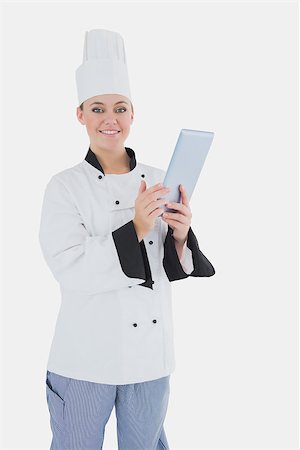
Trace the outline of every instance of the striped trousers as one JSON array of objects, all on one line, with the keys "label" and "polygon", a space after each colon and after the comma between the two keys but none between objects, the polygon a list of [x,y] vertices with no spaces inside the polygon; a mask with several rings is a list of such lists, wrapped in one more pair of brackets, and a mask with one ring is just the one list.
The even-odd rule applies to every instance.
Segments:
[{"label": "striped trousers", "polygon": [[118,450],[169,450],[167,439],[163,426],[168,404],[170,388],[169,383],[170,375],[154,380],[139,383],[120,385],[112,385],[92,382],[66,377],[47,370],[46,383],[46,394],[48,407],[50,414],[50,424],[53,435],[50,450],[102,450],[105,427],[114,406],[117,423],[117,430]]}]

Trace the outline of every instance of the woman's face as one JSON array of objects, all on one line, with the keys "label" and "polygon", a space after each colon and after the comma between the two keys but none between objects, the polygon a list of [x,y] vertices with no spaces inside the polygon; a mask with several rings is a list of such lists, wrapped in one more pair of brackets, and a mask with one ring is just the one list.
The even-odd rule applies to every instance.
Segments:
[{"label": "woman's face", "polygon": [[[93,146],[99,148],[116,149],[124,149],[124,143],[129,134],[134,115],[131,109],[130,100],[125,96],[117,94],[105,94],[92,97],[85,101],[83,105],[83,111],[77,106],[77,115],[78,119],[81,123],[86,125],[87,132],[90,138],[90,141]],[[104,130],[117,130],[117,133],[108,135],[101,132]]]}]

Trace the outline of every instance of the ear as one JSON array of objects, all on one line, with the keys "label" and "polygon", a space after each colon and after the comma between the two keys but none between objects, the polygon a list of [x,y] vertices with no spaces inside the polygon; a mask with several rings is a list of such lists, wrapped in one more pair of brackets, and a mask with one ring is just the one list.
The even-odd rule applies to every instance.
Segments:
[{"label": "ear", "polygon": [[76,110],[76,114],[78,119],[81,124],[85,125],[84,114],[82,110],[81,110],[79,106],[78,106]]}]

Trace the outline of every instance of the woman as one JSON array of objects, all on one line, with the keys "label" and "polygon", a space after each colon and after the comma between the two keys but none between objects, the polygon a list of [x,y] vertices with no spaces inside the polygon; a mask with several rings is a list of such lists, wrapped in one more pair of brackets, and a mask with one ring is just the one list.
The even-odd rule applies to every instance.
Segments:
[{"label": "woman", "polygon": [[[85,37],[84,73],[77,77],[78,98],[77,117],[81,124],[85,125],[90,141],[89,149],[83,161],[52,176],[46,187],[42,209],[39,239],[45,259],[61,289],[61,302],[47,367],[46,387],[53,437],[50,450],[97,450],[102,448],[105,426],[115,405],[119,450],[148,450],[169,449],[163,425],[169,398],[169,378],[175,367],[170,282],[192,276],[212,276],[216,271],[201,251],[191,227],[191,211],[185,191],[181,186],[182,203],[172,203],[171,208],[178,211],[161,217],[161,205],[166,203],[163,197],[169,190],[159,184],[164,180],[164,170],[137,162],[134,150],[124,146],[134,117],[134,113],[124,69],[125,56],[119,66],[122,43],[121,35],[105,30],[91,30]],[[105,77],[102,69],[109,67],[108,54],[113,62]]]}]

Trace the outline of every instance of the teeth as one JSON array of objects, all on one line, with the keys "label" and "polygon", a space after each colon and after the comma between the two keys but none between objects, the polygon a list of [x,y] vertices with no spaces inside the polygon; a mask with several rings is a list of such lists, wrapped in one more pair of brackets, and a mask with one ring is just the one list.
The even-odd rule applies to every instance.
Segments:
[{"label": "teeth", "polygon": [[102,133],[107,134],[115,134],[119,132],[117,131],[110,131],[108,130],[104,131],[105,130],[101,131]]}]

